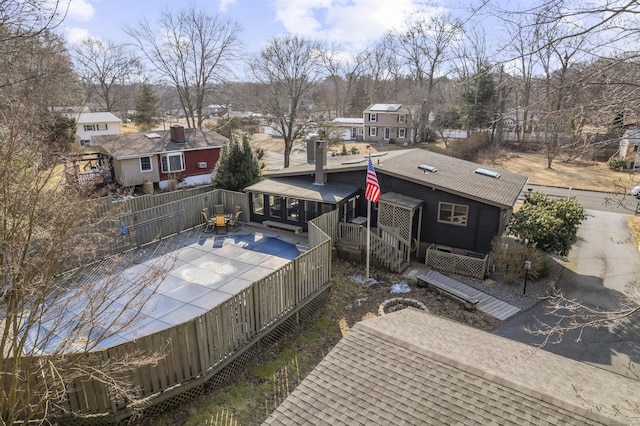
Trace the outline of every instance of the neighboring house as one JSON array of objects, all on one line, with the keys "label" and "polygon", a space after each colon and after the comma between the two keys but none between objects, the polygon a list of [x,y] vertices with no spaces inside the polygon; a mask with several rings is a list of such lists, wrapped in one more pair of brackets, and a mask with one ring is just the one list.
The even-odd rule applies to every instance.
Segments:
[{"label": "neighboring house", "polygon": [[[372,154],[372,160],[381,188],[383,201],[418,212],[410,217],[411,239],[417,240],[423,252],[430,243],[443,247],[483,253],[490,252],[492,239],[504,232],[513,212],[513,208],[527,182],[527,177],[506,171],[486,169],[479,164],[416,148]],[[347,222],[367,215],[367,202],[364,197],[367,157],[363,155],[326,157],[326,143],[317,142],[315,164],[306,164],[268,173],[266,179],[245,189],[250,197],[250,220],[254,222],[275,221],[307,228],[307,221],[325,212],[339,208],[341,220]],[[378,205],[373,205],[371,219],[373,227],[378,223]]]},{"label": "neighboring house", "polygon": [[110,112],[82,112],[80,113],[68,113],[67,116],[76,120],[76,134],[83,146],[88,145],[93,146],[92,137],[106,135],[119,135],[121,130],[121,123],[120,119]]},{"label": "neighboring house", "polygon": [[636,128],[630,128],[625,131],[624,136],[620,139],[619,152],[620,158],[624,159],[628,169],[640,169],[640,129]]},{"label": "neighboring house", "polygon": [[335,118],[332,122],[333,124],[340,133],[341,139],[348,141],[352,140],[362,141],[364,138],[364,122],[363,118]]},{"label": "neighboring house", "polygon": [[438,316],[409,308],[357,323],[267,419],[265,425],[317,424],[332,425],[416,425],[439,425],[443,424],[474,425],[495,424],[499,425],[554,424],[571,425],[630,424],[637,416],[635,399],[640,392],[639,381],[470,327]]},{"label": "neighboring house", "polygon": [[177,181],[180,186],[187,186],[210,183],[211,173],[220,156],[221,148],[228,142],[227,138],[213,131],[201,129],[186,129],[182,126],[172,125],[169,131],[148,133],[130,133],[117,136],[102,136],[93,138],[103,152],[111,156],[114,178],[120,185],[127,186],[142,185],[146,182],[156,183],[161,190],[167,188],[171,181]]},{"label": "neighboring house", "polygon": [[412,115],[409,107],[398,104],[373,104],[363,111],[364,137],[364,141],[378,142],[383,141],[393,141],[400,144],[411,142],[412,130]]}]

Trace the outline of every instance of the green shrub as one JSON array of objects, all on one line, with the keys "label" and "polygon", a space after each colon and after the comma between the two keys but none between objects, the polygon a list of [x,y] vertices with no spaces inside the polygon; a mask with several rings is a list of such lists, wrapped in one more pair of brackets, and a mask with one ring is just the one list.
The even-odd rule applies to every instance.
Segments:
[{"label": "green shrub", "polygon": [[626,168],[626,161],[623,159],[619,157],[611,157],[607,162],[607,164],[611,170],[612,169],[617,170]]}]

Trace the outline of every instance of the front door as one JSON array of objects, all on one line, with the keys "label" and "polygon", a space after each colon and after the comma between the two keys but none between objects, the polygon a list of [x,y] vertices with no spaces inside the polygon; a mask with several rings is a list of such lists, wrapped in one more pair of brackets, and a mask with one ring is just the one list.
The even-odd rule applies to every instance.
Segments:
[{"label": "front door", "polygon": [[384,128],[384,138],[385,140],[389,140],[390,138],[390,129],[388,128]]}]

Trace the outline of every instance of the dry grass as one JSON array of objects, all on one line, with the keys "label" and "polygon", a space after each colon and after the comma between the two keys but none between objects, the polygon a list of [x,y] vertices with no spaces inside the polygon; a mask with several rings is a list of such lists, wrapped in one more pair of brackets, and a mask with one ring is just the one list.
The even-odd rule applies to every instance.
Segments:
[{"label": "dry grass", "polygon": [[640,216],[627,216],[626,219],[631,234],[636,245],[640,246]]},{"label": "dry grass", "polygon": [[550,186],[567,187],[578,189],[609,192],[614,192],[618,186],[632,188],[639,177],[635,174],[610,169],[605,163],[576,160],[568,162],[559,159],[553,160],[551,169],[547,168],[547,162],[545,154],[539,153],[507,153],[494,163],[505,170],[528,176],[531,184]]}]

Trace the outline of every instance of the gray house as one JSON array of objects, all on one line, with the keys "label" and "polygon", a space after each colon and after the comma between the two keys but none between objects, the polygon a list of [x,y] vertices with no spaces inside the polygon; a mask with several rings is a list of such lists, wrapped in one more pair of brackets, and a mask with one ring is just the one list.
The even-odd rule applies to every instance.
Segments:
[{"label": "gray house", "polygon": [[[391,227],[410,229],[411,235],[403,240],[416,240],[424,251],[427,245],[434,244],[444,250],[489,253],[492,239],[504,232],[512,214],[513,208],[528,180],[525,176],[416,148],[372,154],[372,160],[382,192],[381,201],[372,207],[372,228],[380,223],[379,217]],[[254,222],[275,221],[306,229],[307,221],[327,211],[339,209],[341,221],[362,223],[366,219],[367,205],[364,195],[367,161],[367,156],[326,157],[320,147],[314,164],[306,164],[268,173],[268,178],[245,189],[250,196],[250,220]]]},{"label": "gray house", "polygon": [[637,417],[636,399],[640,392],[640,382],[605,370],[479,330],[410,308],[357,323],[273,413],[264,424],[269,425],[311,424],[316,425],[495,425],[555,424],[559,425],[632,424]]}]

